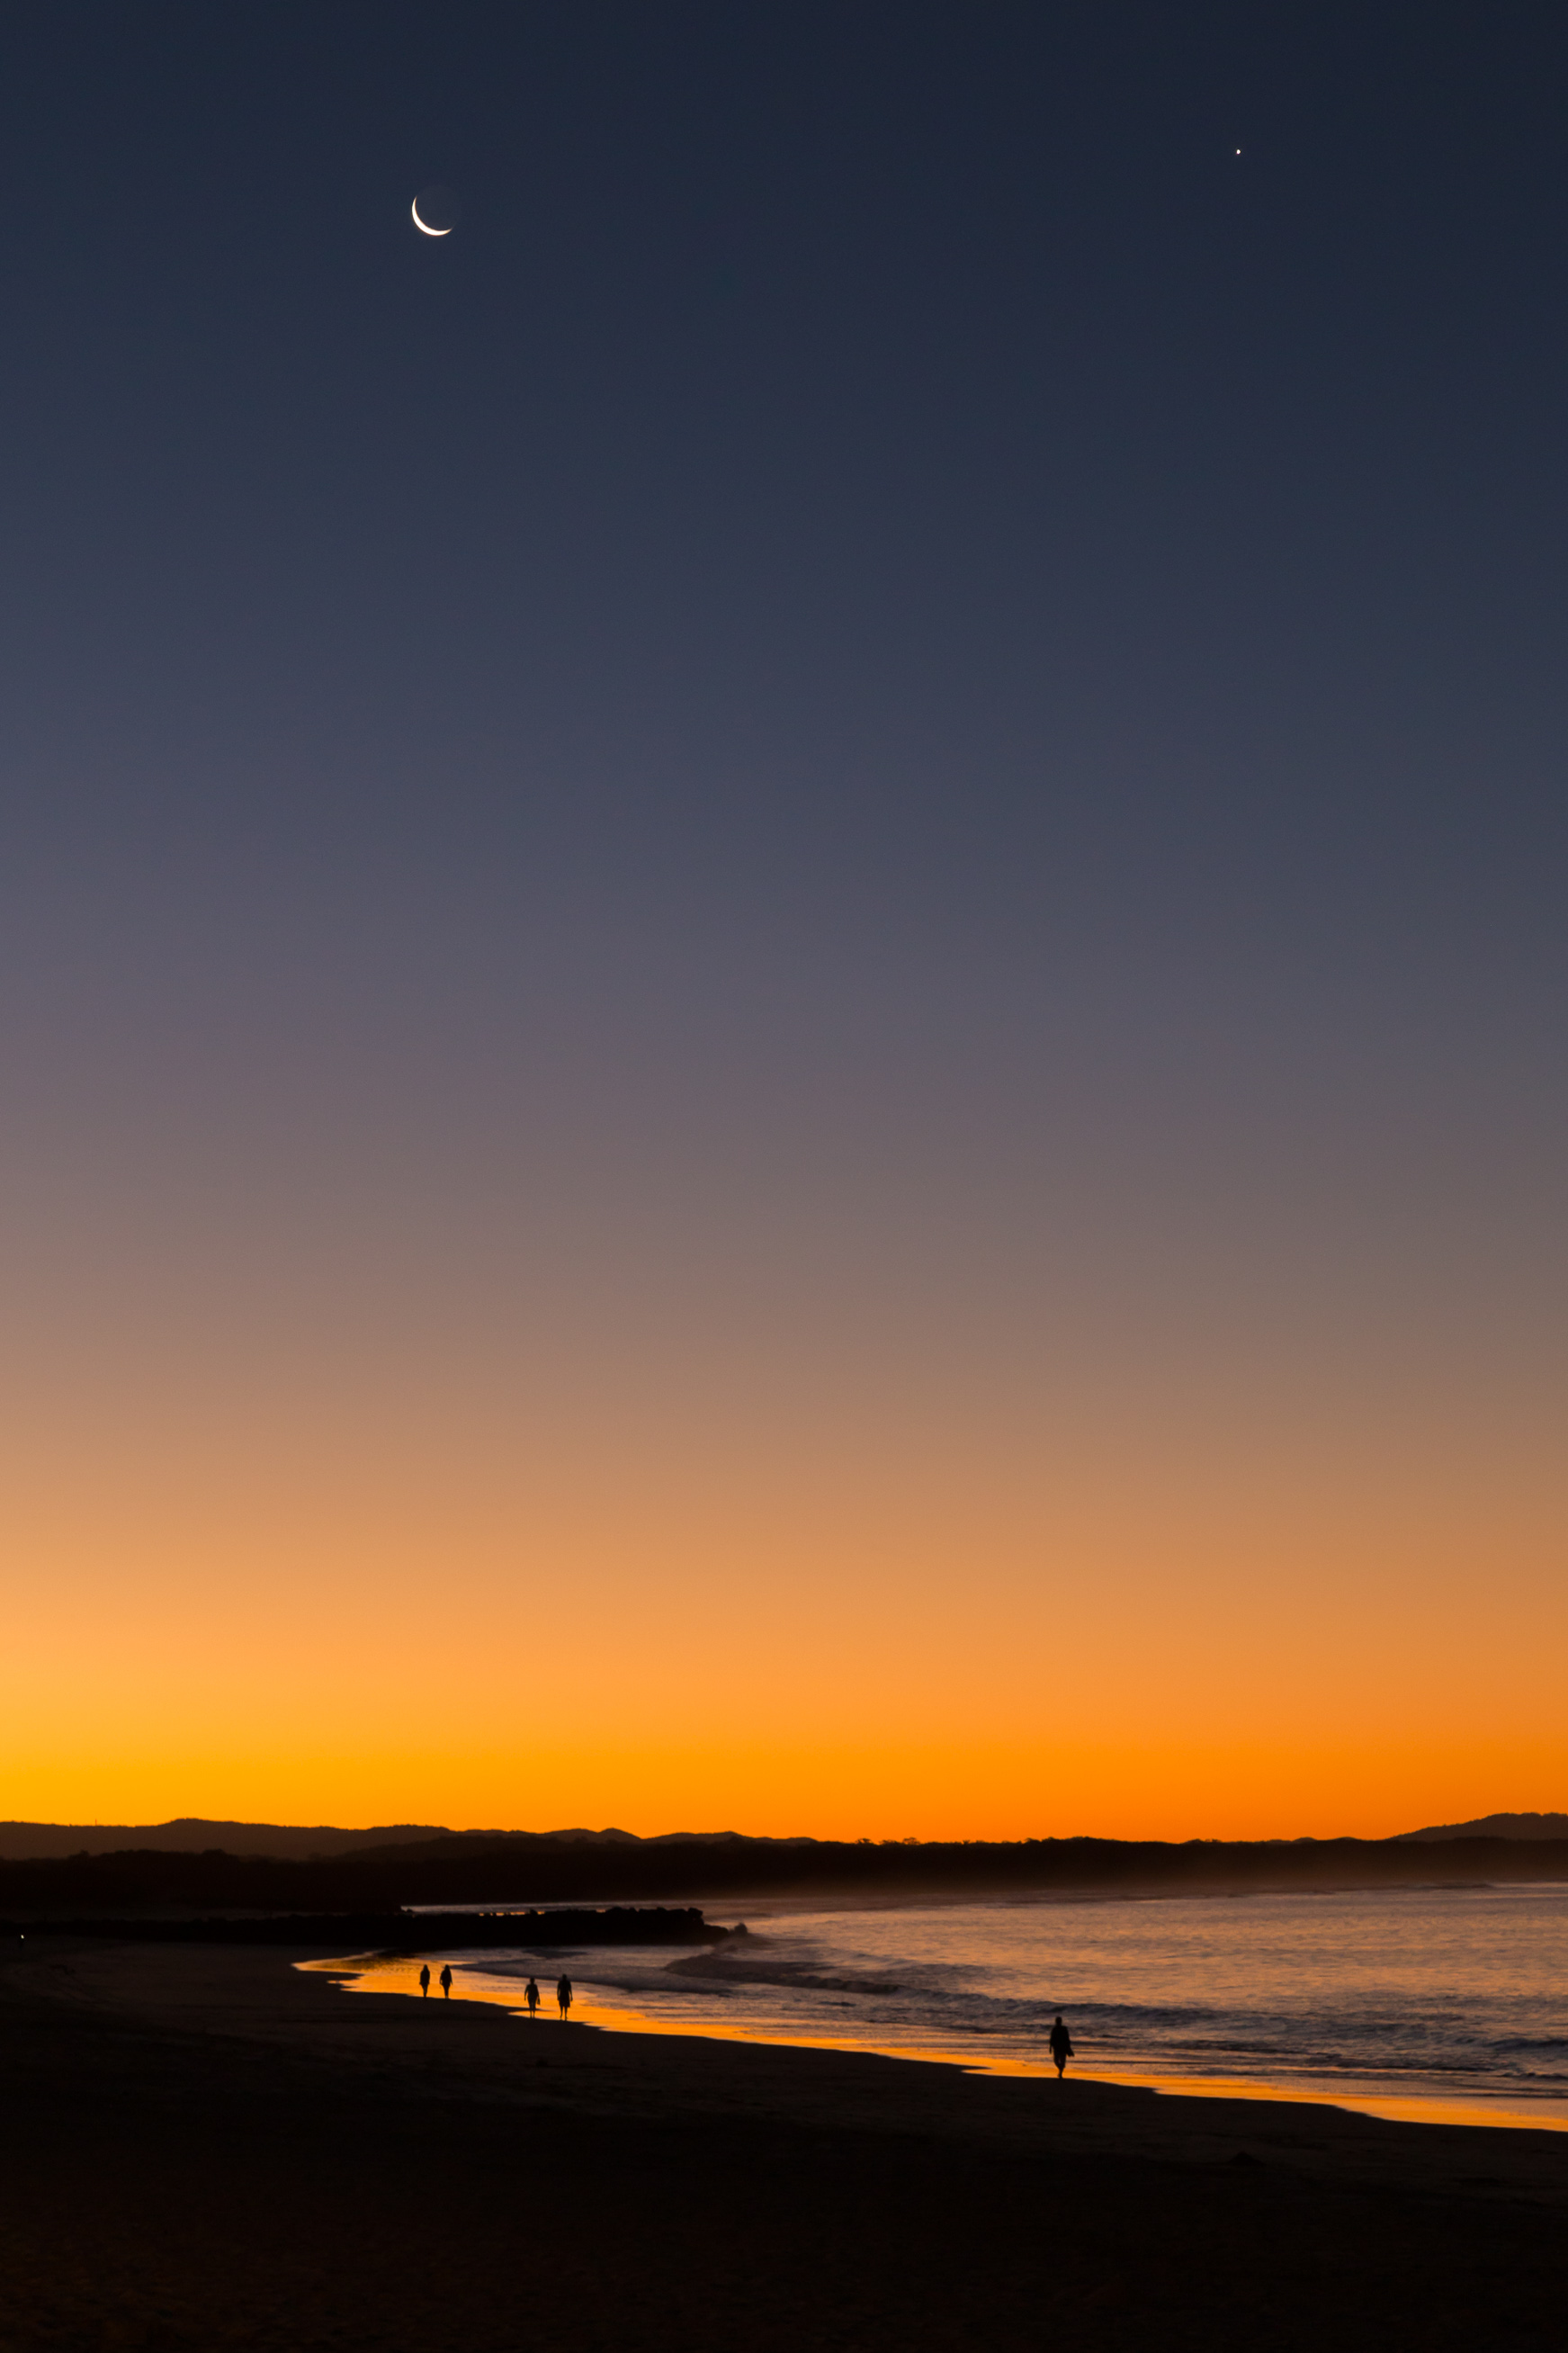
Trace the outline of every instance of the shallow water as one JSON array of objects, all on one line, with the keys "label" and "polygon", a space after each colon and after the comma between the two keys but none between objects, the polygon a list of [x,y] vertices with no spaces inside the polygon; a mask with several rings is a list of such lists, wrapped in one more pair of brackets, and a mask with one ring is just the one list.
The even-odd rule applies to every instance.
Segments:
[{"label": "shallow water", "polygon": [[[578,1992],[574,2015],[591,2022],[951,2057],[982,2067],[1045,2068],[1049,2021],[1061,2010],[1074,2036],[1075,2073],[1214,2091],[1288,2094],[1406,2115],[1452,2110],[1568,2127],[1568,1885],[1544,1885],[1191,1899],[916,1905],[862,1909],[748,1907],[749,1936],[721,1949],[452,1954],[458,1992],[514,2003],[532,1969],[552,2009],[554,1978],[564,1965]],[[411,1984],[416,1962],[378,1969],[360,1983]]]}]

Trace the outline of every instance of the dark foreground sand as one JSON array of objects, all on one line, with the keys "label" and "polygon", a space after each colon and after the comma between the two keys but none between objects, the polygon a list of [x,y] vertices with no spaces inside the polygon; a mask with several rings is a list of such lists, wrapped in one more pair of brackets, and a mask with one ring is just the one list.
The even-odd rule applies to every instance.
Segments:
[{"label": "dark foreground sand", "polygon": [[974,2078],[942,2065],[520,2022],[488,2006],[344,1994],[271,1952],[31,1945],[0,1963],[0,2348],[385,2348],[387,2353],[605,2348],[1478,2348],[1483,2353],[1556,2353],[1568,2339],[1568,2135],[1385,2123],[1308,2105],[1181,2099],[1079,2082]]}]

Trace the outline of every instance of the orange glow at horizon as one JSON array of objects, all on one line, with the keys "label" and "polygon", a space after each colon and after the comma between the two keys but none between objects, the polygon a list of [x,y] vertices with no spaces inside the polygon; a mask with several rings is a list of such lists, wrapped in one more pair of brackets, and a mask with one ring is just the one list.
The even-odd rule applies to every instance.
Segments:
[{"label": "orange glow at horizon", "polygon": [[1243,1749],[1194,1753],[1155,1745],[1142,1753],[1078,1749],[752,1747],[721,1746],[685,1751],[554,1747],[470,1752],[455,1742],[433,1750],[406,1746],[351,1755],[307,1749],[282,1756],[211,1748],[76,1756],[63,1763],[5,1763],[9,1819],[145,1824],[180,1817],[364,1828],[402,1821],[477,1830],[623,1829],[646,1837],[678,1829],[840,1839],[998,1840],[1081,1835],[1124,1839],[1382,1837],[1433,1820],[1461,1820],[1561,1793],[1565,1762],[1562,1747],[1499,1743],[1482,1751]]},{"label": "orange glow at horizon", "polygon": [[[795,1493],[733,1443],[709,1476],[677,1445],[621,1446],[617,1482],[564,1432],[498,1480],[483,1429],[449,1460],[328,1464],[277,1422],[258,1440],[291,1466],[292,1483],[226,1457],[178,1482],[151,1446],[98,1489],[37,1493],[0,1678],[0,1811],[13,1818],[143,1822],[178,1815],[363,1825],[405,1820],[460,1827],[707,1829],[843,1837],[1383,1835],[1431,1821],[1561,1804],[1568,1778],[1554,1665],[1567,1630],[1541,1530],[1503,1522],[1500,1496],[1437,1488],[1426,1512],[1409,1495],[1334,1511],[1295,1496],[1289,1532],[1263,1477],[1250,1496],[1193,1461],[1140,1494],[1091,1458],[1022,1464],[977,1445],[945,1462],[848,1461],[826,1442]],[[1529,1575],[1479,1609],[1475,1570],[1502,1530]]]},{"label": "orange glow at horizon", "polygon": [[634,1232],[619,1260],[476,1241],[466,1274],[371,1227],[326,1265],[290,1231],[172,1250],[178,1281],[142,1240],[16,1284],[0,1410],[7,1434],[7,1637],[0,1664],[0,1814],[20,1819],[145,1822],[181,1814],[292,1821],[907,1837],[1368,1835],[1568,1801],[1560,1661],[1568,1643],[1564,1478],[1545,1340],[1445,1352],[1391,1315],[1373,1330],[1298,1274],[1266,1317],[1220,1246],[1140,1288],[1117,1255],[1051,1290],[1051,1263],[908,1279],[904,1262],[856,1264],[847,1242],[792,1292],[787,1261],[658,1259]]}]

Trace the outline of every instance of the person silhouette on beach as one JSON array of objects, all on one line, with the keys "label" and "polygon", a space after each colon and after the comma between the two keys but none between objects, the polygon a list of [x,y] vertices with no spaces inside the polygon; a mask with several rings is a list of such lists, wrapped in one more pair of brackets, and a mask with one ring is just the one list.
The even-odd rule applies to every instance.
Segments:
[{"label": "person silhouette on beach", "polygon": [[524,1998],[527,2005],[528,2014],[531,2021],[535,2017],[541,2000],[540,1991],[536,1981],[531,1975],[526,1985]]},{"label": "person silhouette on beach", "polygon": [[430,1985],[430,1973],[427,1964],[422,1965],[419,1976],[419,1981],[422,1998],[427,1998]]},{"label": "person silhouette on beach", "polygon": [[574,1990],[570,1978],[563,1973],[558,1980],[556,1992],[562,2020],[563,2023],[567,2019],[574,1997]]},{"label": "person silhouette on beach", "polygon": [[1058,2070],[1058,2081],[1064,2076],[1067,2060],[1075,2054],[1069,2033],[1064,2023],[1061,2014],[1058,2012],[1048,2036],[1049,2046]]},{"label": "person silhouette on beach", "polygon": [[453,1974],[449,1965],[445,1965],[441,1972],[439,1981],[445,1999],[449,2000],[453,1978]]}]

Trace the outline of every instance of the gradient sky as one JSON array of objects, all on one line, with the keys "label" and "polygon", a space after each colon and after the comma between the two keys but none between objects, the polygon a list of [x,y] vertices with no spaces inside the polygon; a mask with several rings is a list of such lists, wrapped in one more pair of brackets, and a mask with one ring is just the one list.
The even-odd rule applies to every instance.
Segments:
[{"label": "gradient sky", "polygon": [[[124,1821],[176,1814],[891,1835],[1367,1833],[1567,1799],[1567,1119],[1568,17],[1538,5],[709,5],[114,6],[13,8],[0,35],[0,1816]],[[419,237],[409,202],[439,178],[466,207],[448,241]]]}]

